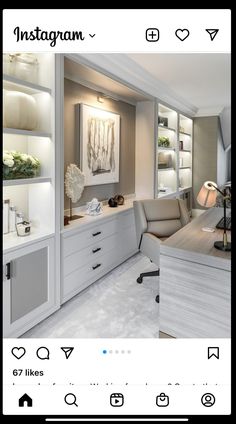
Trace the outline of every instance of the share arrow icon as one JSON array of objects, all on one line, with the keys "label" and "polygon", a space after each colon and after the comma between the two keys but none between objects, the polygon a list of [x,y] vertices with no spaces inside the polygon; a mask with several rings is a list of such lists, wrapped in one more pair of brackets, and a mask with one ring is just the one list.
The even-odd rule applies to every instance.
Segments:
[{"label": "share arrow icon", "polygon": [[206,29],[206,33],[207,31],[210,36],[212,42],[213,41],[219,31],[219,29]]},{"label": "share arrow icon", "polygon": [[71,354],[74,349],[74,347],[61,347],[61,349],[65,354],[67,360],[69,358]]}]

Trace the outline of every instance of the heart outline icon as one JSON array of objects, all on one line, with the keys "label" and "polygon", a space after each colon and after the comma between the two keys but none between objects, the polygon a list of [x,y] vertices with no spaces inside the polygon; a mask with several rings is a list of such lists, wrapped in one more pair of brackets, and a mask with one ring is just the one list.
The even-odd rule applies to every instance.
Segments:
[{"label": "heart outline icon", "polygon": [[185,28],[184,29],[180,29],[180,28],[176,30],[175,33],[176,37],[180,39],[182,41],[184,41],[190,34],[189,30]]},{"label": "heart outline icon", "polygon": [[26,351],[24,347],[13,347],[11,351],[12,355],[18,359],[20,359],[25,355]]}]

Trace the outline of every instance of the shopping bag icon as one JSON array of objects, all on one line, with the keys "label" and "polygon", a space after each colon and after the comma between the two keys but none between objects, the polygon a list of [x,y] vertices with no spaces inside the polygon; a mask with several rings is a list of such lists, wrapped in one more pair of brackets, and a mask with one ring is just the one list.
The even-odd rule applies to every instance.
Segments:
[{"label": "shopping bag icon", "polygon": [[156,402],[157,406],[162,407],[167,407],[169,404],[169,396],[168,396],[164,393],[159,393],[161,394],[156,397]]}]

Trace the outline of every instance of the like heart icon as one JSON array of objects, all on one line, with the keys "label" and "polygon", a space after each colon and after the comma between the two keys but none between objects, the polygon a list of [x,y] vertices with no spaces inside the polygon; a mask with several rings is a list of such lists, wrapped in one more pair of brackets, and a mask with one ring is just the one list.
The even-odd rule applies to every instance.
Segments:
[{"label": "like heart icon", "polygon": [[189,30],[187,29],[178,29],[175,31],[175,35],[182,41],[184,41],[190,34]]},{"label": "like heart icon", "polygon": [[20,359],[25,355],[26,351],[24,347],[13,347],[11,351],[13,355],[14,356],[18,359]]}]

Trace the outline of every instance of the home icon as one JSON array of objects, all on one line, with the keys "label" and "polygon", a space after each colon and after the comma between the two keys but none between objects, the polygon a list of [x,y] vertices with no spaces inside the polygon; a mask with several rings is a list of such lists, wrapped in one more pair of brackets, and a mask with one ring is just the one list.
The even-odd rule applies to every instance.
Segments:
[{"label": "home icon", "polygon": [[19,400],[19,407],[25,407],[23,406],[32,407],[33,402],[31,398],[25,393]]}]

